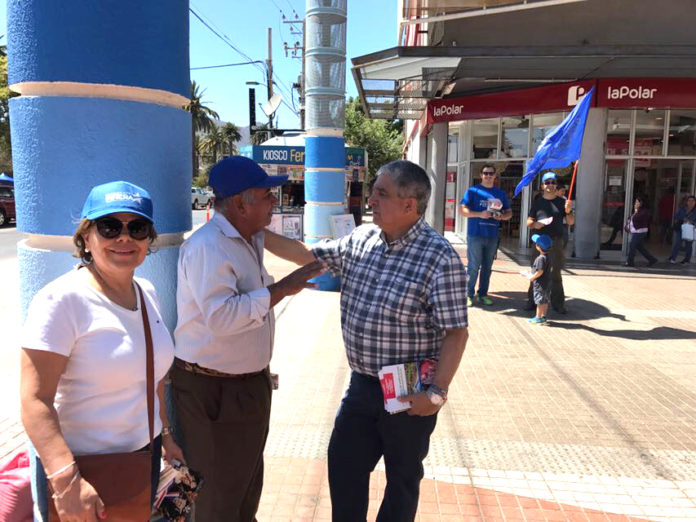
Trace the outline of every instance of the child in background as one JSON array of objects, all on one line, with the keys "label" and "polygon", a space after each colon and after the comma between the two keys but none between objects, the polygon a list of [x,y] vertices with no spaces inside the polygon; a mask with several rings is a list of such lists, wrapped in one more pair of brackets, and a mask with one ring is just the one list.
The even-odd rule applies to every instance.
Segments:
[{"label": "child in background", "polygon": [[547,234],[534,234],[531,239],[535,244],[539,254],[534,260],[532,264],[532,270],[524,274],[532,281],[534,302],[536,305],[536,316],[527,321],[532,325],[545,325],[547,322],[546,315],[550,298],[551,289],[550,266],[550,260],[547,255],[552,245],[552,239]]}]

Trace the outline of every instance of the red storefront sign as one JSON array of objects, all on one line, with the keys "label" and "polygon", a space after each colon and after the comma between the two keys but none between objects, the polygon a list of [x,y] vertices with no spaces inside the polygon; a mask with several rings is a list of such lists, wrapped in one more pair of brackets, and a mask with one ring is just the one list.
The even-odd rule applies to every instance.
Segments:
[{"label": "red storefront sign", "polygon": [[427,121],[429,125],[435,123],[504,116],[571,110],[590,89],[594,84],[593,80],[551,85],[505,92],[429,101],[427,109]]},{"label": "red storefront sign", "polygon": [[436,123],[495,117],[563,111],[571,110],[592,86],[596,87],[595,99],[591,107],[624,108],[696,108],[696,78],[650,78],[642,79],[630,78],[622,79],[600,79],[566,83],[487,94],[435,100],[429,101],[426,113],[427,125],[421,124],[421,134],[429,132],[431,125]]},{"label": "red storefront sign", "polygon": [[696,78],[647,78],[643,79],[628,78],[624,79],[597,79],[597,107],[622,108],[696,108]]}]

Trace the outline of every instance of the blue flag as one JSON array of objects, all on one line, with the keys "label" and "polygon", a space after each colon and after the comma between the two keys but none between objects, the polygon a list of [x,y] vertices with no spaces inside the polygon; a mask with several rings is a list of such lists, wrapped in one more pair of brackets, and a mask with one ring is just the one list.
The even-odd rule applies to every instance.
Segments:
[{"label": "blue flag", "polygon": [[533,157],[526,163],[526,173],[516,187],[514,194],[515,197],[533,180],[540,171],[547,169],[565,167],[580,157],[581,149],[586,121],[594,92],[593,86],[561,124],[545,137]]}]

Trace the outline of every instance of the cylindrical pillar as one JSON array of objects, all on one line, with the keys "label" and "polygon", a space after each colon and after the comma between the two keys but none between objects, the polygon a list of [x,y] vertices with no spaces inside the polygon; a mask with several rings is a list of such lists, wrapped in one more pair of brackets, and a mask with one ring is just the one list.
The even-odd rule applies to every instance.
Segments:
[{"label": "cylindrical pillar", "polygon": [[600,236],[601,214],[605,172],[604,165],[604,143],[606,132],[608,110],[604,108],[591,108],[588,114],[576,179],[575,198],[576,204],[574,234],[574,251],[578,259],[594,259],[600,250]]},{"label": "cylindrical pillar", "polygon": [[[307,0],[306,7],[305,91],[307,136],[305,142],[305,212],[304,216],[305,242],[311,244],[332,236],[330,219],[332,215],[342,214],[346,211],[344,202],[346,182],[345,170],[346,162],[343,133],[345,115],[346,0]],[[339,286],[339,279],[326,274],[315,279],[321,290],[336,290]]]},{"label": "cylindrical pillar", "polygon": [[448,123],[435,123],[432,127],[427,139],[427,172],[430,179],[432,189],[430,199],[425,215],[426,221],[436,230],[443,235],[444,231],[444,206],[446,183],[447,153],[447,141]]},{"label": "cylindrical pillar", "polygon": [[191,147],[190,114],[182,110],[189,97],[188,0],[170,0],[165,7],[157,0],[84,2],[80,0],[8,0],[9,87],[21,96],[10,100],[10,107],[18,228],[30,235],[18,248],[23,313],[36,291],[78,262],[72,255],[72,235],[78,223],[83,202],[92,186],[121,178],[148,189],[153,199],[155,225],[160,235],[155,252],[150,255],[137,273],[151,280],[159,292],[166,324],[172,329],[175,324],[176,259],[184,231],[191,229],[190,198]]}]

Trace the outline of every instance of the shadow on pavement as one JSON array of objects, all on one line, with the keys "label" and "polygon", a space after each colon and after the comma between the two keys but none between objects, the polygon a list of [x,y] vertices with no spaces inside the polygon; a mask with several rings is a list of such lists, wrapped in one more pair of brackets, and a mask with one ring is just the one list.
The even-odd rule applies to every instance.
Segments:
[{"label": "shadow on pavement", "polygon": [[[567,315],[563,315],[556,313],[550,308],[548,317],[554,321],[568,321],[572,322],[588,320],[600,318],[612,318],[627,322],[625,315],[612,313],[607,307],[585,299],[569,298],[566,301]],[[535,311],[525,310],[527,294],[524,292],[517,291],[515,292],[497,292],[491,295],[496,298],[493,306],[480,308],[491,311],[499,312],[506,316],[519,317],[531,317]]]},{"label": "shadow on pavement", "polygon": [[572,323],[564,323],[558,322],[554,319],[553,323],[548,326],[570,330],[586,330],[602,336],[622,338],[629,340],[677,340],[696,339],[696,332],[692,331],[675,328],[661,326],[648,330],[632,330],[628,329],[622,330],[605,330],[592,327],[584,324]]}]

